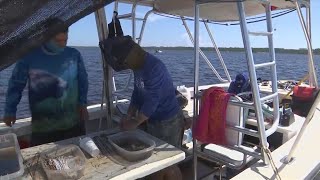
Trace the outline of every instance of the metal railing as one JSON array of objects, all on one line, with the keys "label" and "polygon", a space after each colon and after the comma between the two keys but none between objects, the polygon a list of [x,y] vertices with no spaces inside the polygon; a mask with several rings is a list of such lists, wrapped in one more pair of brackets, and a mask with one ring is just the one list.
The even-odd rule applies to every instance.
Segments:
[{"label": "metal railing", "polygon": [[[135,41],[138,40],[137,44],[141,44],[143,37],[144,32],[146,23],[148,18],[151,13],[154,13],[154,10],[150,10],[145,14],[144,18],[136,18],[135,15],[136,8],[138,4],[136,2],[132,4],[132,8],[131,13],[121,15],[117,15],[119,19],[131,19],[132,21],[132,36]],[[217,55],[225,73],[227,79],[223,79],[219,73],[214,67],[210,61],[201,49],[199,48],[200,53],[203,58],[209,67],[220,81],[223,82],[230,82],[232,81],[230,75],[226,66],[223,58],[218,48],[211,32],[206,22],[204,22],[205,26]],[[117,89],[116,86],[115,79],[113,78],[114,89],[113,93],[117,104],[117,98],[115,95],[128,90],[130,83],[132,79],[133,73],[131,72],[128,77],[126,83],[126,85],[121,89]],[[136,36],[136,21],[139,20],[143,21],[141,28],[139,37],[137,39]],[[193,42],[194,42],[193,38],[189,29],[185,22],[184,17],[180,17],[192,43]],[[114,11],[118,11],[118,3],[116,0],[115,4]]]},{"label": "metal railing", "polygon": [[[216,46],[216,44],[214,40],[212,39],[213,46],[214,46],[218,55],[220,61],[222,65],[225,72],[226,72],[227,80],[222,78],[218,72],[214,67],[210,61],[201,49],[199,46],[199,52],[207,64],[213,72],[221,82],[231,82],[231,78],[229,73],[227,69],[223,59],[219,50]],[[186,30],[191,41],[194,45],[194,40],[190,31],[188,27],[184,18],[185,17],[180,17]],[[211,33],[208,28],[208,32],[209,36],[213,38],[212,34]]]},{"label": "metal railing", "polygon": [[[316,87],[318,87],[316,73],[314,68],[313,55],[311,41],[311,16],[310,7],[306,6],[307,25],[306,27],[302,14],[301,9],[301,5],[302,1],[296,0],[295,2],[298,14],[307,42],[308,46],[309,64],[309,77],[311,76],[310,80],[310,85],[312,85],[311,83],[315,83],[313,85]],[[318,94],[311,108],[310,109],[308,114],[301,129],[298,134],[296,139],[290,150],[287,157],[284,158],[284,163],[290,163],[293,157],[295,151],[298,146],[303,135],[309,123],[313,117],[318,105],[320,102],[320,94]]]},{"label": "metal railing", "polygon": [[[194,89],[193,114],[193,126],[195,126],[199,111],[199,99],[198,95],[199,91],[198,87],[199,87],[199,40],[199,5],[195,0],[195,14],[194,19],[195,17],[194,24]],[[194,176],[194,180],[197,180],[197,141],[194,137],[193,140],[193,158]]]},{"label": "metal railing", "polygon": [[[136,11],[137,3],[132,4],[132,8],[131,13],[117,16],[119,17],[120,20],[122,18],[131,19],[132,23],[132,37],[135,42],[136,42],[140,45],[142,41],[142,39],[144,32],[145,26],[148,18],[151,13],[153,13],[153,10],[149,10],[145,15],[143,19],[137,18],[136,19],[135,13]],[[116,84],[114,76],[113,79],[113,90],[114,88],[113,94],[115,99],[116,105],[118,102],[118,97],[120,93],[125,92],[129,90],[130,83],[132,80],[133,76],[133,72],[131,70],[130,72],[125,85],[124,88],[118,90],[116,87]],[[136,38],[136,20],[142,20],[143,22],[141,27],[140,34],[138,38]],[[118,3],[119,2],[115,3],[114,11],[117,11],[118,9]]]},{"label": "metal railing", "polygon": [[[248,32],[245,11],[243,2],[237,1],[241,32],[247,61],[247,67],[248,67],[253,94],[253,103],[234,102],[230,102],[234,105],[255,110],[257,117],[258,131],[254,131],[241,126],[227,127],[242,133],[247,134],[259,138],[261,143],[262,149],[268,149],[269,145],[267,139],[269,135],[273,134],[278,126],[279,122],[279,106],[277,83],[275,52],[273,42],[273,32],[271,18],[271,6],[269,2],[266,2],[267,32]],[[199,72],[199,54],[201,54],[201,50],[199,48],[199,4],[195,1],[195,20],[194,24],[195,28],[195,33],[194,47],[195,53],[194,64],[194,98],[194,123],[196,123],[196,119],[199,112],[198,106],[199,96],[198,98]],[[249,35],[260,36],[264,36],[268,38],[269,52],[269,57],[270,61],[262,64],[255,64],[251,45]],[[265,97],[261,98],[257,81],[256,69],[260,68],[265,67],[270,68],[272,79],[272,94]],[[272,98],[275,111],[273,111],[274,121],[270,129],[266,130],[264,123],[264,118],[262,110],[262,103]],[[264,151],[258,152],[252,149],[244,148],[240,146],[235,147],[228,147],[241,152],[263,160],[266,165],[268,163],[268,159]],[[197,179],[197,164],[196,166],[197,158],[197,144],[194,138],[193,143],[194,166],[195,179]],[[189,31],[188,33],[192,41],[191,33]],[[182,18],[185,26],[186,24]]]},{"label": "metal railing", "polygon": [[314,65],[314,61],[312,45],[311,40],[311,23],[310,8],[307,8],[307,26],[304,19],[302,13],[301,9],[302,1],[298,0],[296,0],[295,3],[297,12],[301,25],[302,29],[304,33],[307,44],[308,49],[309,67],[309,79],[310,86],[318,87],[318,84],[316,71]]}]

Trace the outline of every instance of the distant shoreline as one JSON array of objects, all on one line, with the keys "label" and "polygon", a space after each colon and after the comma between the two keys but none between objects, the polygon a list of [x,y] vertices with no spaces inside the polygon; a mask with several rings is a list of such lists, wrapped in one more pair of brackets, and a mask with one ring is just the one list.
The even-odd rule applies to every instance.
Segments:
[{"label": "distant shoreline", "polygon": [[[275,48],[276,53],[281,53],[300,54],[308,54],[307,49],[289,49],[279,48]],[[159,49],[163,51],[164,50],[191,50],[194,48],[192,47],[157,47],[154,46],[150,47],[142,47],[148,50],[154,50]],[[228,48],[222,47],[224,48],[219,48],[220,51],[239,52],[244,52],[244,48]],[[253,48],[253,52],[268,52],[268,48]],[[73,46],[71,47],[80,48],[97,48],[99,47],[91,46]],[[204,51],[214,50],[214,48],[212,47],[202,47],[201,49]],[[319,55],[320,53],[320,48],[313,50],[314,54]]]}]

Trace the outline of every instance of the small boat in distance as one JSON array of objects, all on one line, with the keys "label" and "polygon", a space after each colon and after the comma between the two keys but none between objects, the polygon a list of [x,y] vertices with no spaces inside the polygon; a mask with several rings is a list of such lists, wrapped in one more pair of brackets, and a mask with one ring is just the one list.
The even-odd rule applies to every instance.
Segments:
[{"label": "small boat in distance", "polygon": [[156,48],[155,53],[161,53],[163,52],[159,49],[157,49]]}]

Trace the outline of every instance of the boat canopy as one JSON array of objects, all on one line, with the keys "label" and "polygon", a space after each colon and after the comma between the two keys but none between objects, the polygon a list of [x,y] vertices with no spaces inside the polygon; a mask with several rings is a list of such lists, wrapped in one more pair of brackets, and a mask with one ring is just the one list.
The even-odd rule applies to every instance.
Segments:
[{"label": "boat canopy", "polygon": [[[115,0],[32,0],[32,2],[29,0],[0,0],[0,71],[14,63],[21,57],[50,38],[54,34],[62,29],[64,29],[85,16],[114,1]],[[200,8],[200,18],[215,21],[234,21],[239,19],[236,4],[236,0],[196,0],[200,3],[205,3]],[[192,17],[194,12],[194,0],[120,0],[119,3],[128,3],[151,7],[157,12],[174,15]],[[261,14],[265,11],[263,2],[267,0],[244,0],[246,14],[250,16]],[[274,10],[291,9],[295,7],[294,2],[286,0],[269,0]],[[309,6],[309,0],[301,0],[305,6]]]},{"label": "boat canopy", "polygon": [[74,23],[85,16],[97,10],[114,1],[115,0],[31,0],[0,0],[0,71],[14,63],[25,54],[49,39],[51,37],[58,32]]},{"label": "boat canopy", "polygon": [[[197,0],[197,2],[201,4],[199,12],[202,19],[214,21],[218,22],[235,21],[239,21],[239,17],[236,2],[240,0]],[[194,16],[194,0],[142,0],[137,2],[138,5],[147,6],[152,7],[156,12],[162,13],[181,16],[192,17]],[[265,2],[268,0],[244,0],[245,14],[248,16],[253,16],[263,14],[265,14]],[[295,9],[296,7],[294,1],[286,0],[269,0],[271,4],[272,10],[276,10]],[[308,7],[310,4],[310,0],[301,1],[303,5]],[[119,0],[119,2],[124,3],[128,3],[132,4],[134,2],[131,0]]]}]

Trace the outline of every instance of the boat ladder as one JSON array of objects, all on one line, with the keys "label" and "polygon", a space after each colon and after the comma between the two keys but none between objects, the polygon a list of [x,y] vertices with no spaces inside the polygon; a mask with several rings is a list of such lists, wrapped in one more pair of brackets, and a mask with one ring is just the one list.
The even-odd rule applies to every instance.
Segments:
[{"label": "boat ladder", "polygon": [[[248,30],[246,17],[244,9],[244,1],[236,1],[239,15],[240,25],[247,63],[252,90],[253,98],[253,102],[244,102],[241,100],[230,99],[229,103],[232,107],[228,107],[227,112],[227,129],[238,134],[233,137],[240,137],[240,141],[232,142],[225,146],[209,144],[204,148],[203,152],[197,152],[196,148],[194,148],[194,158],[205,155],[210,159],[209,157],[215,161],[234,169],[242,168],[250,159],[254,158],[263,160],[265,164],[269,164],[270,154],[267,138],[269,136],[275,132],[279,123],[279,104],[277,82],[275,51],[273,43],[273,34],[271,10],[271,5],[269,1],[261,1],[265,7],[266,13],[267,32],[251,32]],[[257,65],[254,60],[252,48],[250,42],[250,36],[262,36],[268,38],[269,54],[269,61]],[[272,93],[264,97],[260,94],[257,79],[256,71],[261,68],[268,68],[271,77],[272,87]],[[257,130],[245,127],[245,123],[240,122],[241,120],[245,121],[245,116],[236,117],[231,114],[237,110],[240,112],[248,112],[249,109],[255,110],[255,113],[257,121]],[[264,120],[263,107],[262,103],[273,100],[273,122],[270,128],[266,129]],[[260,143],[257,147],[249,147],[241,144],[243,135],[251,136],[259,139]],[[239,158],[234,159],[235,155],[242,158]],[[228,151],[231,155],[226,155]],[[236,109],[231,111],[229,108]],[[194,141],[194,147],[196,144]]]},{"label": "boat ladder", "polygon": [[[246,154],[251,155],[257,158],[263,159],[266,164],[268,163],[264,150],[268,150],[269,146],[267,139],[267,137],[274,133],[278,127],[279,121],[279,104],[277,82],[276,60],[275,55],[275,50],[273,42],[273,30],[272,26],[271,5],[269,1],[261,1],[265,7],[266,11],[267,32],[252,32],[248,30],[245,12],[243,2],[237,2],[238,9],[242,36],[246,57],[250,77],[251,87],[252,87],[253,101],[252,103],[238,102],[232,102],[232,104],[242,107],[245,109],[251,109],[255,110],[255,114],[257,119],[258,130],[254,130],[244,127],[237,126],[229,127],[232,129],[247,135],[259,138],[260,142],[261,153],[253,150],[249,151],[241,147],[235,147],[235,149]],[[270,58],[268,62],[257,64],[254,60],[252,48],[250,42],[250,36],[263,36],[268,38],[269,58]],[[269,69],[268,70],[271,76],[272,89],[272,93],[266,96],[262,97],[258,85],[256,71],[261,68]],[[273,123],[270,128],[266,130],[264,119],[264,116],[262,108],[262,104],[269,100],[273,100]]]}]

